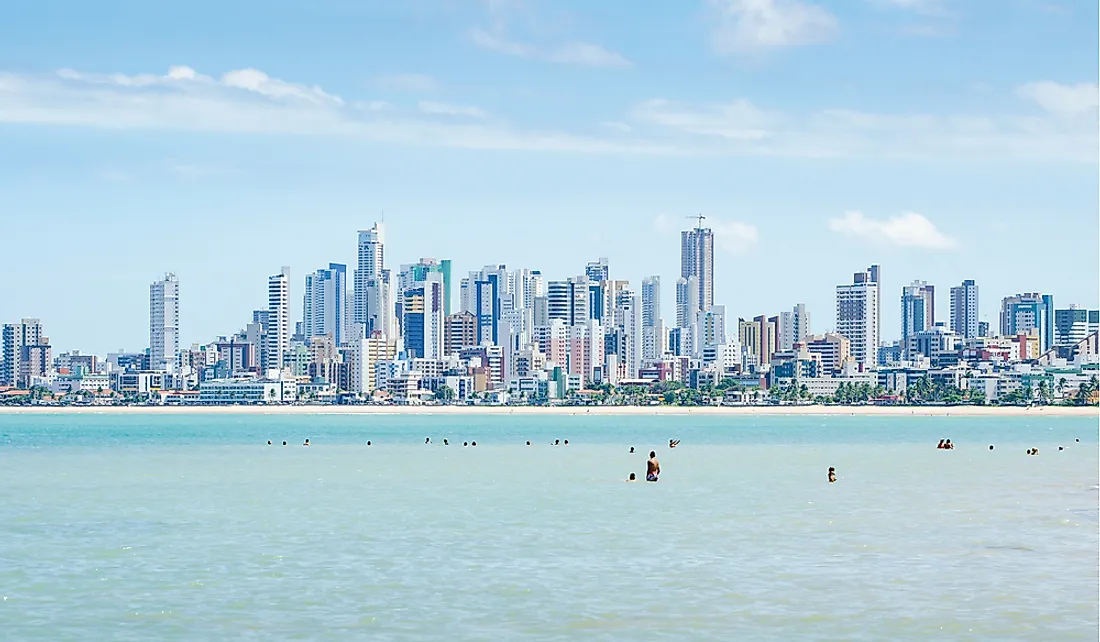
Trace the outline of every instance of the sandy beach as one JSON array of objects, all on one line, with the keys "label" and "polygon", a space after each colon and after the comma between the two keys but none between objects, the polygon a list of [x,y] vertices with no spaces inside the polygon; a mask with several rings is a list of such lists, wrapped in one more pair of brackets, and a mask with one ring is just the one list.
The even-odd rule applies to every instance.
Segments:
[{"label": "sandy beach", "polygon": [[832,406],[810,405],[696,407],[670,406],[563,406],[551,407],[521,406],[393,406],[371,405],[340,406],[330,405],[287,405],[283,406],[16,406],[0,407],[0,414],[211,414],[270,415],[354,415],[358,414],[385,415],[551,415],[659,416],[680,415],[733,416],[759,415],[764,416],[804,415],[859,416],[1047,416],[1100,417],[1100,408],[1067,406],[1002,407],[998,406]]}]

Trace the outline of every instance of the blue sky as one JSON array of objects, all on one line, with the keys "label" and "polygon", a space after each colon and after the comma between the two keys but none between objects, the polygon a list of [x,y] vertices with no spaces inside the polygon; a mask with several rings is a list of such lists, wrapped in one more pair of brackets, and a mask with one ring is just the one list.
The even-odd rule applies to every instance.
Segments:
[{"label": "blue sky", "polygon": [[5,279],[0,279],[0,321],[40,316],[57,350],[138,350],[147,344],[148,283],[170,270],[181,278],[182,341],[204,342],[239,329],[264,302],[266,276],[290,264],[296,308],[305,272],[354,258],[355,234],[385,212],[390,267],[426,256],[453,259],[459,273],[492,263],[540,269],[553,279],[582,273],[585,261],[609,256],[613,279],[662,275],[666,321],[672,321],[673,282],[678,275],[678,232],[692,213],[705,213],[718,236],[715,297],[734,318],[776,313],[802,301],[810,307],[815,332],[833,327],[834,286],[874,261],[884,266],[884,337],[897,337],[901,286],[917,278],[938,286],[938,316],[947,318],[947,288],[969,277],[980,283],[982,316],[995,324],[1000,298],[1017,291],[1052,291],[1057,304],[1098,305],[1097,6],[1095,2],[916,0],[708,0],[653,3],[505,0],[131,2],[9,2],[0,7],[0,212]]}]

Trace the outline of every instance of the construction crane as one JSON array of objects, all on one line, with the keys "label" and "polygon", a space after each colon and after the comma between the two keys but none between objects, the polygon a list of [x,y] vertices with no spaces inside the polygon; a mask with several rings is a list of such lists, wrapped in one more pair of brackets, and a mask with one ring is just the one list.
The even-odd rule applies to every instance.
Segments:
[{"label": "construction crane", "polygon": [[697,215],[689,215],[685,218],[693,219],[697,219],[698,223],[696,229],[703,229],[703,222],[706,217],[701,214]]}]

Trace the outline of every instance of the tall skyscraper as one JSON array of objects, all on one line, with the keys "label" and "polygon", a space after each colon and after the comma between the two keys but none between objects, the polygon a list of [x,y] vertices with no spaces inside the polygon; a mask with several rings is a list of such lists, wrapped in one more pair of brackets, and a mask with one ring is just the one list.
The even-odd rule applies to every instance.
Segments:
[{"label": "tall skyscraper", "polygon": [[793,349],[795,344],[805,343],[811,332],[810,316],[804,303],[799,303],[790,311],[780,313],[779,337],[780,341],[780,350],[789,351]]},{"label": "tall skyscraper", "polygon": [[268,311],[266,329],[266,349],[264,355],[263,370],[283,369],[285,357],[289,349],[290,337],[289,302],[289,267],[284,266],[279,274],[268,277]]},{"label": "tall skyscraper", "polygon": [[660,277],[656,275],[642,279],[641,290],[641,336],[642,344],[640,352],[642,364],[651,362],[662,357],[665,351],[665,331],[660,308]]},{"label": "tall skyscraper", "polygon": [[328,269],[319,269],[314,273],[306,275],[303,299],[303,334],[307,337],[332,335],[336,346],[344,345],[351,322],[348,314],[351,308],[350,303],[347,298],[346,273],[346,265],[330,263]]},{"label": "tall skyscraper", "polygon": [[2,368],[0,372],[0,383],[11,386],[27,387],[27,380],[31,364],[25,362],[30,360],[31,352],[42,353],[32,349],[37,346],[48,346],[48,339],[44,336],[41,321],[36,318],[24,318],[17,324],[5,324],[0,332],[2,336],[3,357]]},{"label": "tall skyscraper", "polygon": [[1055,310],[1055,332],[1054,343],[1058,346],[1072,346],[1081,342],[1090,334],[1097,331],[1100,324],[1100,310],[1089,310],[1072,304],[1066,309]]},{"label": "tall skyscraper", "polygon": [[387,336],[395,331],[393,319],[394,314],[391,287],[384,266],[384,225],[377,221],[370,230],[362,230],[358,231],[357,268],[354,273],[352,321],[363,325],[367,334],[381,333]]},{"label": "tall skyscraper", "polygon": [[698,308],[691,310],[691,318],[694,318],[694,312],[700,310],[707,311],[713,304],[713,231],[709,228],[704,228],[700,226],[691,230],[681,231],[681,277],[685,279],[696,277],[698,290],[697,301]]},{"label": "tall skyscraper", "polygon": [[935,324],[934,303],[934,287],[922,281],[915,281],[910,285],[904,286],[901,298],[901,346],[903,354],[906,358],[910,357],[908,348],[909,338],[919,332],[930,330]]},{"label": "tall skyscraper", "polygon": [[1054,304],[1052,295],[1037,293],[1025,293],[1003,298],[1000,320],[1001,335],[1011,337],[1023,334],[1029,334],[1034,330],[1038,334],[1040,351],[1045,353],[1052,347],[1054,339]]},{"label": "tall skyscraper", "polygon": [[837,285],[836,290],[836,308],[837,332],[850,340],[852,357],[863,368],[870,368],[876,364],[878,346],[881,334],[880,329],[880,270],[878,265],[873,265],[864,272],[855,273],[852,284]]},{"label": "tall skyscraper", "polygon": [[178,280],[174,274],[168,273],[163,278],[150,284],[150,312],[149,316],[150,334],[149,346],[150,350],[149,365],[152,370],[173,371],[177,365],[179,353],[179,342],[178,329],[179,321]]},{"label": "tall skyscraper", "polygon": [[966,339],[979,337],[978,298],[978,287],[973,280],[964,280],[959,286],[955,286],[950,289],[950,328],[960,337]]}]

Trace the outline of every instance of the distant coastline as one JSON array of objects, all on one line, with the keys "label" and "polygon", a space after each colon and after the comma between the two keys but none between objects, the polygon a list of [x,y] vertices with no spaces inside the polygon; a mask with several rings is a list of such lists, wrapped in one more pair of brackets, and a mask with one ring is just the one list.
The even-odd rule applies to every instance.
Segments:
[{"label": "distant coastline", "polygon": [[138,414],[315,415],[535,415],[558,416],[592,415],[609,416],[684,416],[811,416],[816,415],[903,416],[1063,416],[1100,418],[1100,408],[1093,406],[983,406],[969,405],[947,406],[842,406],[808,405],[706,406],[554,406],[480,406],[312,405],[226,406],[0,406],[0,415],[37,414]]}]

